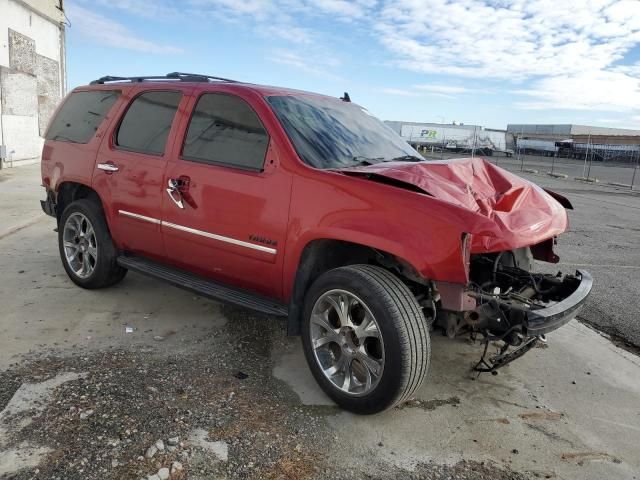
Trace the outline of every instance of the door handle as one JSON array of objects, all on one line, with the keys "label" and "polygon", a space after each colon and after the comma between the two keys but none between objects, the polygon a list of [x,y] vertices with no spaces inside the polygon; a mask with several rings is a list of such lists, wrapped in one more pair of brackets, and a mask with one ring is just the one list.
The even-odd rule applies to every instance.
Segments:
[{"label": "door handle", "polygon": [[180,191],[180,185],[178,180],[174,179],[168,179],[168,187],[166,190],[168,194],[171,199],[180,209],[184,209],[184,207],[182,199],[182,195]]},{"label": "door handle", "polygon": [[111,173],[119,171],[119,167],[112,163],[98,163],[97,168],[106,172]]}]

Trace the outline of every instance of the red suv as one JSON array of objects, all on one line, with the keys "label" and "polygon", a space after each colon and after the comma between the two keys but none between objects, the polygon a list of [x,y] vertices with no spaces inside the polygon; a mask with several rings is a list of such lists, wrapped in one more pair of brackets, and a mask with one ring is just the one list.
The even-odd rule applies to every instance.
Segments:
[{"label": "red suv", "polygon": [[[562,276],[533,273],[534,261],[559,262],[553,251],[556,236],[566,230],[568,201],[479,158],[429,162],[385,125],[346,96],[339,99],[306,92],[244,83],[203,75],[175,73],[160,77],[105,77],[72,91],[62,103],[48,128],[42,156],[42,180],[47,193],[42,209],[57,219],[59,248],[63,266],[73,282],[84,288],[104,288],[122,280],[129,269],[161,279],[199,294],[287,319],[289,334],[301,335],[307,361],[319,385],[339,406],[360,413],[374,413],[401,403],[414,394],[427,374],[430,354],[429,332],[437,328],[453,338],[466,332],[485,341],[485,352],[475,369],[491,372],[525,353],[548,332],[563,325],[577,314],[591,290],[592,278],[585,270]],[[487,356],[488,342],[498,342],[503,347]]]}]

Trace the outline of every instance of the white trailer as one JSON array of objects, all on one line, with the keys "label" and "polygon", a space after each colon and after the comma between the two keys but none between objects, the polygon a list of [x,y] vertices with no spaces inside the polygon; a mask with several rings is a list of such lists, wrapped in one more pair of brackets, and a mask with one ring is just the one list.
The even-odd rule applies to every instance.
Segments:
[{"label": "white trailer", "polygon": [[490,151],[506,151],[506,132],[497,130],[489,130],[479,126],[455,125],[423,124],[402,123],[400,127],[400,134],[408,143],[418,146],[436,146],[456,151],[473,149]]}]

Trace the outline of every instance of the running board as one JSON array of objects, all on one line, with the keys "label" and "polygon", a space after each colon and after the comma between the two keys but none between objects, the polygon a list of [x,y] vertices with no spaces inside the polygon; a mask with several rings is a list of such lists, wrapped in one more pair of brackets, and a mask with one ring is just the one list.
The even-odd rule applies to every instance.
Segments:
[{"label": "running board", "polygon": [[227,286],[203,277],[138,256],[123,255],[118,257],[117,263],[124,268],[155,278],[163,280],[175,286],[215,300],[225,302],[267,314],[278,316],[288,316],[287,306],[279,301],[243,290]]}]

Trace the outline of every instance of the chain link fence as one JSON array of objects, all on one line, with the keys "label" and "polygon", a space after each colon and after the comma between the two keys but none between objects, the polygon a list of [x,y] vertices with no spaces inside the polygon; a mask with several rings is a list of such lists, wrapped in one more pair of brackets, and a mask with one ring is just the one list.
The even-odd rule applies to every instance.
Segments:
[{"label": "chain link fence", "polygon": [[510,149],[506,147],[498,150],[488,151],[482,147],[465,149],[455,151],[445,148],[432,146],[419,148],[425,159],[440,160],[463,157],[482,156],[493,163],[516,173],[521,172],[539,174],[576,181],[613,186],[632,191],[640,191],[640,145],[619,145],[608,142],[599,144],[577,144],[567,148],[559,147],[553,150],[545,151],[523,148]]}]

